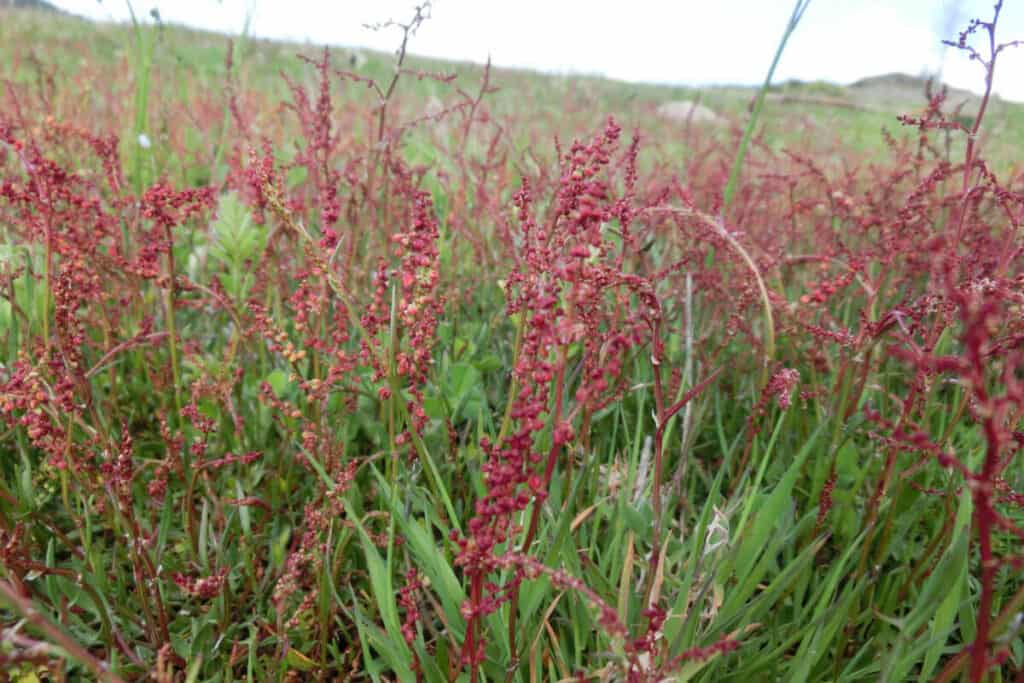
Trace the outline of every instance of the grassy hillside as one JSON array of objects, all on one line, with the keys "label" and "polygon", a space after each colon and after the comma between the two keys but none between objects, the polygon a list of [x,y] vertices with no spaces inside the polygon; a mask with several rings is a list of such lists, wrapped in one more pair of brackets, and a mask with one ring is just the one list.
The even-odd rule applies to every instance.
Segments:
[{"label": "grassy hillside", "polygon": [[[492,80],[497,89],[487,100],[498,115],[518,114],[523,101],[531,101],[531,118],[544,123],[534,128],[564,135],[599,124],[605,115],[613,114],[628,128],[639,127],[653,134],[677,137],[656,114],[659,105],[681,99],[699,101],[724,117],[723,124],[704,133],[727,136],[730,127],[743,127],[755,89],[729,86],[698,88],[624,83],[592,76],[554,76],[521,70],[495,69]],[[895,116],[920,111],[926,103],[924,79],[893,74],[845,87],[829,84],[791,82],[774,87],[763,137],[779,147],[811,136],[826,148],[838,141],[873,153],[885,149],[883,127],[898,137],[906,136]],[[71,85],[84,68],[102,69],[130,92],[136,39],[130,25],[99,24],[69,16],[56,17],[48,11],[7,11],[0,27],[0,54],[7,66],[7,76],[24,83],[56,79],[52,87]],[[153,29],[155,79],[165,87],[175,88],[178,99],[187,99],[191,90],[223,89],[225,82],[225,59],[229,37],[175,26]],[[239,86],[264,93],[270,98],[285,96],[286,89],[281,74],[294,78],[309,77],[297,55],[315,56],[322,47],[249,39],[235,59]],[[1024,143],[1024,105],[994,100],[985,136],[1001,141],[989,151],[993,163],[1003,166],[1020,162],[1011,151]],[[359,75],[383,81],[391,74],[392,54],[340,48],[334,52],[337,66],[356,65]],[[410,57],[409,69],[457,75],[454,85],[469,88],[480,82],[481,66]],[[432,81],[408,79],[402,91],[411,107],[423,106],[432,98],[446,99],[453,89]],[[950,108],[967,101],[964,113],[976,111],[978,97],[956,92],[950,99]],[[670,152],[684,156],[686,150],[669,146]]]}]

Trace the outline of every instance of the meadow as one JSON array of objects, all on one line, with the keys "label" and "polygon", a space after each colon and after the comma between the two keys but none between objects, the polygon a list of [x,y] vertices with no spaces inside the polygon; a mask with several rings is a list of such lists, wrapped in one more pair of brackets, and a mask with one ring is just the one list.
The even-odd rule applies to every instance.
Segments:
[{"label": "meadow", "polygon": [[[856,88],[794,82],[757,89],[638,85],[413,58],[419,13],[393,26],[395,54],[333,50],[204,33],[156,23],[101,25],[42,10],[0,10],[0,681],[506,681],[999,681],[1024,681],[1024,106],[985,95],[957,103],[938,85],[872,101]],[[998,32],[998,8],[950,38],[986,88],[1011,38]],[[717,121],[665,117],[663,104],[696,100],[717,112]]]}]

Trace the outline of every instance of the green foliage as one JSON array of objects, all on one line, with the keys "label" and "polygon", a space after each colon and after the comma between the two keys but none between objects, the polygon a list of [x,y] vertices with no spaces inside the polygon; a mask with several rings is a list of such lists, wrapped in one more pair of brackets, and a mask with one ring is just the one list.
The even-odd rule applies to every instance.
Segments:
[{"label": "green foliage", "polygon": [[228,294],[238,301],[243,301],[254,281],[253,269],[258,264],[266,244],[268,232],[265,228],[254,223],[250,209],[240,201],[235,193],[231,192],[222,195],[219,199],[215,220],[211,227],[211,243],[209,249],[209,255],[225,268],[226,272],[221,278],[221,283]]}]

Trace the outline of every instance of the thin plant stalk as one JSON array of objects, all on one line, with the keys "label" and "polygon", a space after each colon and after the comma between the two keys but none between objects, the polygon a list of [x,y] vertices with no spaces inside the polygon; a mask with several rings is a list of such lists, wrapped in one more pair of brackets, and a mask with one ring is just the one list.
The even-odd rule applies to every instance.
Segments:
[{"label": "thin plant stalk", "polygon": [[12,585],[5,581],[0,581],[0,593],[6,602],[26,620],[45,634],[49,639],[70,656],[84,665],[91,670],[98,680],[108,683],[125,683],[124,679],[108,669],[107,664],[99,660],[85,648],[48,620],[37,610],[33,606],[30,600],[20,595]]},{"label": "thin plant stalk", "polygon": [[723,192],[722,205],[723,216],[730,206],[734,197],[749,145],[761,113],[766,95],[771,83],[776,69],[789,39],[799,24],[811,0],[797,0],[790,17],[784,30],[764,82],[759,90],[749,119],[745,128],[731,168],[730,175]]},{"label": "thin plant stalk", "polygon": [[144,150],[141,137],[145,133],[148,120],[148,102],[154,45],[151,41],[147,41],[144,28],[138,20],[130,0],[126,1],[136,39],[136,48],[135,117],[132,141],[133,157],[133,184],[136,195],[141,195],[144,184],[142,175]]}]

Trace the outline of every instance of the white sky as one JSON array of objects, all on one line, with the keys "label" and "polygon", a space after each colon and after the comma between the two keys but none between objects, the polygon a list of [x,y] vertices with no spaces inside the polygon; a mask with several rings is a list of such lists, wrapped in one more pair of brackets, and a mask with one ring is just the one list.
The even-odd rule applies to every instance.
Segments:
[{"label": "white sky", "polygon": [[[701,85],[720,83],[756,84],[762,81],[795,0],[435,0],[431,16],[410,43],[413,54],[483,63],[489,54],[496,65],[527,67],[553,72],[599,74],[622,80]],[[776,71],[776,81],[794,78],[848,83],[863,77],[898,71],[918,75],[943,63],[940,38],[954,38],[970,16],[990,20],[994,0],[812,0]],[[230,33],[240,33],[248,10],[253,11],[251,33],[261,37],[290,39],[314,43],[391,50],[397,46],[395,31],[372,32],[362,24],[410,18],[414,0],[131,0],[140,17],[156,6],[164,20]],[[996,73],[995,90],[1006,98],[1024,102],[1024,50],[1024,46],[1003,52]],[[947,50],[942,77],[952,85],[977,91],[984,86],[981,67],[953,49]],[[127,0],[55,0],[54,4],[75,13],[99,19],[127,20]],[[1024,2],[1009,0],[1002,12],[997,40],[1024,39]]]}]

